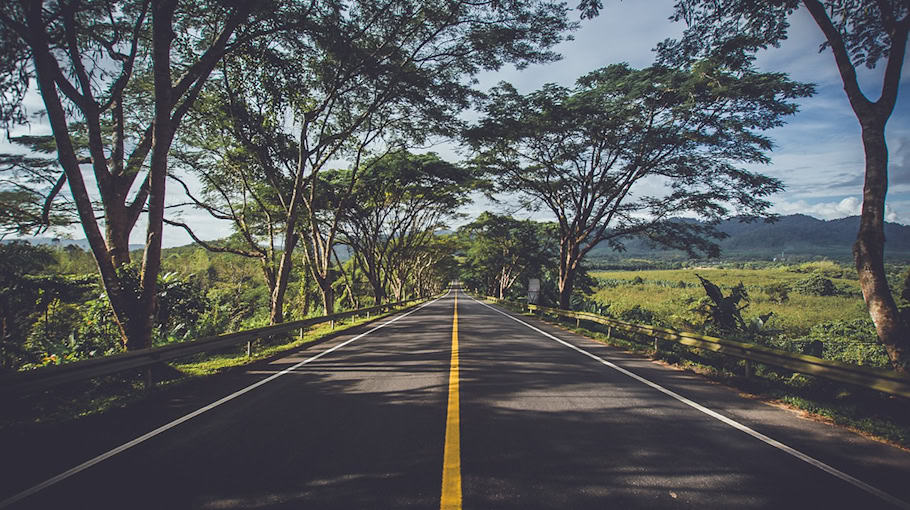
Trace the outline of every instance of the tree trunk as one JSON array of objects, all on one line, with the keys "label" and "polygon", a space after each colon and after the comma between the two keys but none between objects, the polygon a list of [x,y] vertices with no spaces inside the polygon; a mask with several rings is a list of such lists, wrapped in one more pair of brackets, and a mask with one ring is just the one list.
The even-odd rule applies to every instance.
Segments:
[{"label": "tree trunk", "polygon": [[861,126],[865,157],[865,173],[860,227],[854,247],[854,258],[863,294],[870,316],[875,324],[879,340],[883,344],[895,370],[902,373],[910,373],[910,325],[903,319],[890,291],[884,271],[884,222],[885,204],[888,182],[888,153],[884,133],[885,126],[896,104],[908,35],[907,18],[893,26],[889,34],[890,42],[880,98],[875,103],[869,101],[860,88],[855,69],[842,34],[829,17],[825,5],[817,0],[803,0],[804,4],[824,34],[830,46],[849,101]]},{"label": "tree trunk", "polygon": [[374,280],[374,278],[369,278],[371,286],[373,290],[375,305],[378,306],[384,303],[386,299],[386,294],[385,289],[381,281],[377,280]]},{"label": "tree trunk", "polygon": [[895,370],[904,373],[910,372],[910,328],[902,317],[890,290],[884,268],[884,227],[885,201],[888,179],[888,154],[884,133],[885,119],[861,120],[862,136],[865,153],[865,176],[862,211],[858,235],[853,249],[855,263],[862,291],[870,316],[874,323],[880,340],[884,346]]},{"label": "tree trunk", "polygon": [[563,274],[560,275],[558,283],[559,297],[559,308],[562,309],[567,310],[571,309],[571,297],[573,292],[575,280],[577,272],[575,268],[571,267],[566,269]]},{"label": "tree trunk", "polygon": [[[303,311],[302,316],[305,317],[309,315],[311,307],[311,295],[309,285],[306,281],[301,281],[301,288],[304,294],[304,298]],[[306,257],[303,257],[303,263],[302,274],[305,275],[309,272]]]},{"label": "tree trunk", "polygon": [[334,305],[335,298],[331,278],[326,277],[318,279],[319,284],[322,296],[324,311],[325,316],[334,314]]},{"label": "tree trunk", "polygon": [[119,268],[130,263],[131,259],[129,249],[129,238],[132,227],[129,223],[127,210],[120,200],[115,200],[107,210],[105,216],[105,231],[108,250],[114,267]]},{"label": "tree trunk", "polygon": [[[288,222],[287,232],[284,241],[284,249],[280,261],[274,288],[271,294],[270,301],[270,324],[273,325],[284,322],[284,313],[283,309],[284,299],[289,280],[292,267],[292,257],[297,241],[297,237],[294,225],[296,222],[296,214],[291,214],[294,220]],[[292,213],[296,208],[296,203],[292,203]]]},{"label": "tree trunk", "polygon": [[171,118],[173,89],[171,79],[170,49],[173,36],[173,17],[176,0],[152,3],[153,32],[152,51],[153,61],[154,107],[153,134],[150,168],[150,188],[148,200],[148,224],[140,283],[140,298],[130,322],[137,326],[127,338],[127,351],[149,347],[155,322],[157,303],[157,278],[160,270],[168,154],[174,134],[174,126]]},{"label": "tree trunk", "polygon": [[120,327],[121,340],[125,345],[132,329],[129,325],[134,297],[124,290],[104,238],[98,226],[92,202],[88,194],[67,124],[66,115],[54,81],[53,60],[45,35],[42,17],[41,3],[29,3],[26,12],[27,24],[31,32],[29,42],[32,49],[35,66],[37,83],[46,108],[48,118],[56,143],[58,160],[65,173],[83,230],[99,269],[103,286],[110,300],[116,321]]},{"label": "tree trunk", "polygon": [[572,239],[564,236],[561,241],[560,254],[560,269],[558,282],[559,300],[559,308],[567,310],[571,309],[571,298],[577,273],[579,258],[579,246]]}]

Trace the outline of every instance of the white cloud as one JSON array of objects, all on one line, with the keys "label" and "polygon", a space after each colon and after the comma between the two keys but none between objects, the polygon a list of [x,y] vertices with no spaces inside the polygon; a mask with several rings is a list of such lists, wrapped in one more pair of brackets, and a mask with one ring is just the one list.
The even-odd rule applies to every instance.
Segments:
[{"label": "white cloud", "polygon": [[[825,220],[829,220],[860,215],[862,203],[861,199],[856,196],[849,196],[837,201],[810,203],[805,200],[790,201],[785,199],[776,200],[772,208],[773,212],[784,215],[795,214],[804,214]],[[890,222],[908,224],[904,202],[897,202],[894,207],[887,205],[885,211],[886,221]]]}]

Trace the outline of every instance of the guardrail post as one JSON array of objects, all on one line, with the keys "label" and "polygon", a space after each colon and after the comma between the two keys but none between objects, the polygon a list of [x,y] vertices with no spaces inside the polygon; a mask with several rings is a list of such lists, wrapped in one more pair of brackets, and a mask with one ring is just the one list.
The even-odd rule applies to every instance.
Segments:
[{"label": "guardrail post", "polygon": [[744,363],[744,376],[746,379],[751,378],[753,372],[753,368],[750,360],[745,358]]},{"label": "guardrail post", "polygon": [[299,339],[301,342],[304,338],[304,328],[300,328],[299,333]]},{"label": "guardrail post", "polygon": [[248,342],[247,340],[246,353],[247,357],[250,358],[252,357],[252,348],[253,340],[249,340]]},{"label": "guardrail post", "polygon": [[576,328],[580,328],[580,319],[576,317]]},{"label": "guardrail post", "polygon": [[613,328],[612,326],[608,326],[607,337],[608,340],[612,338],[612,332]]},{"label": "guardrail post", "polygon": [[335,321],[334,319],[330,321],[330,329],[333,330],[335,329]]},{"label": "guardrail post", "polygon": [[658,339],[659,338],[655,337],[653,339],[654,349],[656,354],[659,350]]},{"label": "guardrail post", "polygon": [[145,368],[144,373],[144,390],[150,390],[153,386],[152,374],[152,370],[151,366]]}]

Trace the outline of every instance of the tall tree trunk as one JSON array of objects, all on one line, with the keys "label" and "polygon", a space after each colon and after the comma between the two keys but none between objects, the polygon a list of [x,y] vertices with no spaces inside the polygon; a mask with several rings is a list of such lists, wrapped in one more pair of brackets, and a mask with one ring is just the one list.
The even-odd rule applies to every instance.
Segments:
[{"label": "tall tree trunk", "polygon": [[106,209],[105,234],[108,250],[114,267],[119,268],[129,264],[131,260],[129,248],[129,238],[132,227],[129,221],[128,212],[122,201],[118,196]]},{"label": "tall tree trunk", "polygon": [[40,2],[32,2],[24,5],[27,23],[30,33],[29,44],[32,49],[36,73],[36,80],[47,111],[48,118],[56,143],[58,160],[65,173],[83,230],[97,264],[104,289],[110,300],[116,321],[120,327],[121,339],[125,345],[132,328],[129,324],[135,299],[129,292],[125,292],[104,238],[96,221],[94,207],[87,191],[83,177],[69,131],[65,112],[54,80],[53,57],[50,52],[44,30],[42,16],[42,7]]},{"label": "tall tree trunk", "polygon": [[153,2],[152,7],[153,32],[152,53],[153,57],[154,107],[153,135],[150,168],[150,188],[148,202],[148,225],[140,283],[140,299],[134,312],[139,316],[130,321],[138,326],[127,337],[127,351],[149,347],[155,322],[157,302],[157,279],[160,269],[168,153],[175,132],[171,116],[173,100],[170,57],[171,42],[174,36],[172,28],[176,0]]},{"label": "tall tree trunk", "polygon": [[284,310],[283,305],[292,267],[292,260],[293,252],[296,246],[297,236],[294,226],[297,220],[297,201],[293,200],[291,207],[291,211],[288,216],[287,228],[284,240],[284,244],[282,256],[280,260],[275,285],[270,297],[270,324],[273,325],[284,322]]},{"label": "tall tree trunk", "polygon": [[384,286],[382,282],[377,278],[369,277],[370,284],[372,288],[374,297],[375,305],[378,306],[384,303],[386,299],[386,294]]},{"label": "tall tree trunk", "polygon": [[574,239],[564,236],[561,242],[560,253],[560,269],[558,281],[559,301],[559,308],[567,310],[571,309],[571,299],[577,274],[577,270],[580,256],[578,244],[574,242]]},{"label": "tall tree trunk", "polygon": [[559,308],[562,309],[567,310],[571,309],[571,297],[573,292],[575,280],[577,273],[576,268],[572,267],[566,269],[564,273],[560,275],[558,283],[559,297]]},{"label": "tall tree trunk", "polygon": [[853,250],[855,263],[863,296],[881,342],[884,346],[895,370],[910,374],[910,327],[902,317],[888,285],[884,265],[884,228],[885,200],[887,189],[888,152],[884,134],[885,119],[862,119],[862,137],[865,153],[865,175],[862,211],[859,231]]},{"label": "tall tree trunk", "polygon": [[331,278],[325,277],[317,278],[322,296],[324,312],[325,315],[331,315],[335,313],[335,299],[334,290],[332,287],[332,283]]},{"label": "tall tree trunk", "polygon": [[[302,281],[301,284],[301,289],[304,294],[304,298],[303,311],[302,316],[305,317],[309,315],[311,307],[311,296],[308,282]],[[303,262],[304,266],[302,269],[302,274],[305,275],[308,273],[307,261],[305,255]]]},{"label": "tall tree trunk", "polygon": [[[269,320],[271,325],[282,323],[284,320],[284,310],[283,306],[290,273],[290,263],[286,263],[284,259],[290,259],[290,257],[286,252],[282,257],[279,269],[279,276],[276,281],[275,285],[270,294],[270,313]],[[287,270],[284,266],[288,266]]]},{"label": "tall tree trunk", "polygon": [[823,3],[818,0],[803,0],[804,4],[824,34],[831,48],[848,99],[861,127],[865,156],[865,173],[860,227],[853,251],[861,288],[870,315],[875,325],[879,339],[885,348],[895,370],[902,373],[910,373],[910,327],[902,317],[889,288],[884,269],[884,223],[885,205],[888,183],[888,152],[884,134],[885,126],[896,104],[910,26],[907,16],[899,22],[891,21],[889,32],[890,44],[880,97],[876,102],[870,101],[860,89],[855,68],[840,30],[833,24]]}]

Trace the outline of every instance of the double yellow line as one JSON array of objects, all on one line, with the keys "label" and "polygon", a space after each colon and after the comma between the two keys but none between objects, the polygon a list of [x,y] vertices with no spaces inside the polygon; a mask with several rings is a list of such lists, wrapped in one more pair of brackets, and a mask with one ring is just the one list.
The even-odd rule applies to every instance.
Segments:
[{"label": "double yellow line", "polygon": [[448,394],[448,402],[443,465],[442,488],[440,508],[444,510],[461,510],[462,504],[460,433],[459,363],[458,338],[458,302],[456,289],[452,336],[452,342]]}]

